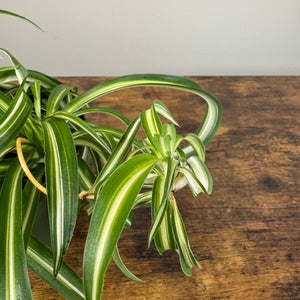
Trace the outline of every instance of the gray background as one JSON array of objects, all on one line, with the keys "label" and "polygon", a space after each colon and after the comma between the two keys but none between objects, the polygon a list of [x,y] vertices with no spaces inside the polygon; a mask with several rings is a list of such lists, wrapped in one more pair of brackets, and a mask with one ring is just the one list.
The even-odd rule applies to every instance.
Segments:
[{"label": "gray background", "polygon": [[[0,47],[10,50],[28,69],[37,69],[50,75],[86,76],[99,75],[118,75],[150,72],[183,75],[300,75],[300,0],[294,0],[140,0],[87,0],[83,1],[61,0],[10,0],[0,5],[0,9],[7,9],[26,16],[39,24],[46,32],[41,32],[26,22],[7,16],[0,16]],[[0,65],[7,65],[6,58],[1,58]]]}]

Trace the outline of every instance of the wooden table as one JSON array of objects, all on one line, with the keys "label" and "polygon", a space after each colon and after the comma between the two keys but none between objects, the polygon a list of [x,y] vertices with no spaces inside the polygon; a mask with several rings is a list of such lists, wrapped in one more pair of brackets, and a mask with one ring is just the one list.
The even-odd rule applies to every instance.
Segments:
[{"label": "wooden table", "polygon": [[[173,252],[168,252],[160,256],[152,246],[147,250],[147,234],[150,223],[150,212],[144,208],[139,211],[132,231],[123,234],[119,243],[120,252],[126,264],[134,273],[146,282],[141,283],[130,280],[121,273],[113,262],[110,266],[106,275],[103,299],[170,299],[174,300],[195,299],[300,299],[300,77],[191,77],[198,83],[221,100],[224,110],[224,115],[219,131],[207,147],[206,161],[214,180],[214,189],[212,195],[200,195],[195,200],[188,189],[178,192],[176,197],[187,229],[191,245],[195,255],[202,265],[202,269],[194,268],[192,277],[186,277],[181,271],[177,254]],[[94,102],[95,105],[108,106],[119,110],[133,118],[141,111],[149,107],[156,98],[163,101],[169,108],[181,126],[178,133],[185,134],[195,131],[202,118],[205,106],[195,95],[164,88],[145,87],[119,91]],[[87,216],[82,212],[71,246],[65,259],[80,275],[82,271],[82,256],[88,225]],[[63,299],[53,290],[37,278],[34,274],[30,273],[33,289],[34,299]],[[108,78],[61,78],[67,85],[78,86],[81,92]],[[91,117],[100,124],[115,124],[109,118]]]}]

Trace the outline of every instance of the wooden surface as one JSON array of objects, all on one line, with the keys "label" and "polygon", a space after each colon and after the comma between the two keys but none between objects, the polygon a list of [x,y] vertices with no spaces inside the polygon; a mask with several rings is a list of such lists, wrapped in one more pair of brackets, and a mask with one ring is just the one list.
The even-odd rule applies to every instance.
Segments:
[{"label": "wooden surface", "polygon": [[[214,189],[212,195],[201,195],[194,199],[189,190],[179,191],[176,196],[188,233],[191,245],[195,255],[202,265],[202,269],[194,268],[192,277],[186,277],[181,271],[177,254],[173,252],[168,252],[160,256],[152,246],[147,250],[147,234],[150,223],[150,212],[145,209],[139,211],[132,231],[123,234],[119,243],[120,252],[126,264],[134,273],[146,282],[141,283],[130,280],[121,273],[112,262],[106,275],[103,299],[170,299],[174,300],[191,299],[300,299],[300,144],[300,77],[192,77],[196,82],[219,98],[223,105],[224,113],[220,128],[213,140],[207,146],[206,161],[214,180]],[[133,118],[141,111],[149,107],[156,98],[163,101],[169,108],[181,126],[178,133],[185,134],[196,130],[202,117],[205,106],[195,95],[164,88],[147,87],[120,91],[104,97],[101,101],[94,101],[95,105],[108,106],[119,110]],[[71,246],[65,259],[78,273],[82,272],[82,256],[87,230],[87,217],[82,212]],[[30,272],[33,289],[34,299],[64,299]],[[72,86],[78,86],[82,92],[106,78],[63,78],[64,82]],[[100,124],[108,124],[112,119],[92,116]]]}]

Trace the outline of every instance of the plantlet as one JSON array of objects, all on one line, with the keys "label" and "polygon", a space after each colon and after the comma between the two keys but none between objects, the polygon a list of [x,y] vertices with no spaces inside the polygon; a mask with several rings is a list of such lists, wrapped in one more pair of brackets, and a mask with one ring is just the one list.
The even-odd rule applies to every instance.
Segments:
[{"label": "plantlet", "polygon": [[[178,254],[183,272],[190,277],[192,266],[200,266],[191,250],[185,228],[176,203],[175,192],[188,184],[194,196],[202,192],[212,193],[212,178],[205,164],[205,147],[215,133],[221,121],[222,110],[220,102],[194,82],[188,79],[174,76],[149,74],[131,75],[112,79],[98,85],[79,95],[75,88],[69,88],[59,81],[39,72],[25,69],[19,61],[7,51],[2,49],[13,65],[0,68],[0,233],[0,299],[32,299],[27,270],[29,268],[68,299],[100,299],[106,270],[112,257],[125,275],[136,280],[140,280],[126,268],[118,252],[117,243],[122,231],[131,227],[135,210],[142,206],[151,208],[152,222],[149,232],[148,245],[154,240],[157,249],[160,254],[167,250],[175,250]],[[149,109],[142,112],[133,120],[129,120],[125,115],[112,109],[88,106],[90,102],[106,94],[122,89],[148,85],[179,89],[196,94],[207,102],[205,117],[198,131],[184,137],[176,134],[177,123],[163,103],[156,100]],[[64,262],[63,258],[71,241],[80,208],[85,210],[91,218],[83,258],[83,280]],[[32,235],[32,228],[36,218],[37,207],[45,196],[47,200],[51,243],[51,249],[45,246],[39,238]],[[100,126],[89,121],[86,117],[90,113],[108,114],[124,122],[127,129]],[[137,137],[138,130],[142,130],[147,138],[143,139]],[[90,162],[95,167],[90,169]]]}]

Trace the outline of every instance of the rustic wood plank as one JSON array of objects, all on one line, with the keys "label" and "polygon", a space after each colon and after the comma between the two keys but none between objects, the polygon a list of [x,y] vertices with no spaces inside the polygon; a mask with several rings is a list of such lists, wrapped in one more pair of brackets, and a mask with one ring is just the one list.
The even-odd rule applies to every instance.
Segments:
[{"label": "rustic wood plank", "polygon": [[[203,269],[193,269],[193,277],[187,278],[181,271],[176,253],[169,252],[160,257],[153,246],[147,250],[147,234],[150,224],[150,213],[145,208],[139,211],[132,231],[123,233],[119,245],[121,254],[128,267],[146,283],[140,283],[127,279],[112,262],[106,275],[103,299],[258,299],[300,299],[300,170],[300,77],[193,77],[201,86],[217,96],[223,104],[224,114],[220,129],[215,137],[207,147],[206,161],[214,180],[214,190],[211,196],[201,195],[195,199],[188,190],[179,191],[176,196],[188,232],[192,248]],[[148,87],[116,92],[94,102],[94,105],[107,106],[118,109],[133,118],[142,110],[148,108],[155,99],[160,99],[168,106],[181,126],[179,133],[184,134],[196,130],[202,117],[205,106],[196,96],[181,91],[159,88]],[[72,243],[65,260],[81,275],[82,269],[82,253],[88,226],[88,218],[82,212]],[[31,273],[34,299],[64,299]],[[68,85],[77,86],[82,91],[108,78],[87,77],[89,78],[62,78]],[[114,124],[114,120],[92,115],[92,119],[100,124]]]}]

